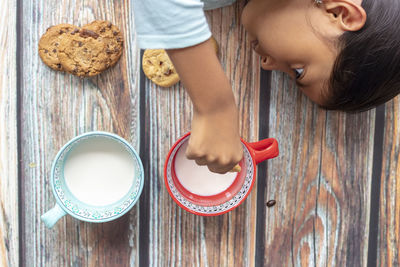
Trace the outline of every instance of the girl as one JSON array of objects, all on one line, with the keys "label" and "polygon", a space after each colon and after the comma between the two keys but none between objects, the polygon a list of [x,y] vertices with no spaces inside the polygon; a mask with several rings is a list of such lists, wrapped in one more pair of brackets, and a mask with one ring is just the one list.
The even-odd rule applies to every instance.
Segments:
[{"label": "girl", "polygon": [[[252,47],[261,57],[261,68],[268,70],[279,70],[287,73],[296,80],[298,87],[313,101],[325,108],[347,111],[363,111],[384,103],[398,94],[400,89],[400,0],[251,0],[243,10],[242,21],[250,36]],[[198,0],[134,0],[134,7],[139,46],[143,48],[162,48],[166,49],[193,103],[194,111],[192,122],[192,131],[186,157],[196,160],[199,165],[207,165],[211,171],[222,173],[229,171],[242,158],[242,149],[238,128],[238,114],[230,84],[219,63],[210,40],[211,35],[203,12],[203,3]],[[213,8],[232,3],[232,0],[210,0],[205,2],[205,7]]]}]

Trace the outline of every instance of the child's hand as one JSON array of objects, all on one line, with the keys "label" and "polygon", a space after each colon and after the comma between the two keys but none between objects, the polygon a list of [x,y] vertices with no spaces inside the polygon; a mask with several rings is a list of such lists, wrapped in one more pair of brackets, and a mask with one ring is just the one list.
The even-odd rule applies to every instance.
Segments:
[{"label": "child's hand", "polygon": [[222,173],[230,171],[241,159],[243,154],[241,141],[239,137],[238,122],[238,114],[231,86],[219,62],[215,52],[214,46],[210,39],[200,44],[194,46],[181,49],[167,50],[168,54],[176,69],[193,103],[194,114],[192,122],[192,131],[186,155],[191,159],[195,159],[199,165],[207,165],[211,171]]},{"label": "child's hand", "polygon": [[192,122],[192,131],[189,141],[189,145],[186,152],[186,156],[190,159],[195,160],[198,165],[207,165],[211,172],[225,173],[231,170],[243,157],[243,150],[238,131],[238,121],[237,108],[234,106],[220,111],[209,114],[200,114],[195,111]]}]

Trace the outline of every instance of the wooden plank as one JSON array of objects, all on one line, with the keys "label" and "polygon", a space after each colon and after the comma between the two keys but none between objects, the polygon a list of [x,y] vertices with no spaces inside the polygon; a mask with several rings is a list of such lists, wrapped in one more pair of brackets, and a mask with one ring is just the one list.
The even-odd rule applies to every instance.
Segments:
[{"label": "wooden plank", "polygon": [[278,139],[281,154],[277,159],[268,161],[267,187],[265,191],[265,200],[276,199],[278,204],[272,208],[266,208],[265,231],[265,249],[264,262],[266,266],[366,266],[368,245],[370,193],[375,115],[374,111],[353,115],[348,115],[338,112],[328,112],[318,108],[309,101],[286,75],[274,72],[272,78],[270,113],[270,135]]},{"label": "wooden plank", "polygon": [[16,56],[16,40],[17,38],[15,29],[16,25],[16,1],[10,0],[0,1],[0,48],[0,62],[2,62],[0,69],[0,266],[18,266],[19,260],[19,252],[18,203],[18,182],[17,137],[17,78],[16,71],[17,67]]},{"label": "wooden plank", "polygon": [[[138,67],[139,61],[138,50],[135,45],[135,39],[132,10],[129,1],[112,0],[94,1],[69,1],[33,0],[35,1],[23,1],[23,49],[21,53],[23,65],[23,80],[21,105],[22,159],[22,187],[23,215],[22,220],[23,266],[138,266],[138,206],[134,207],[128,214],[113,222],[101,224],[91,224],[78,221],[69,216],[62,219],[52,230],[48,230],[40,220],[40,215],[53,206],[55,202],[49,183],[50,168],[54,157],[62,145],[76,135],[93,130],[102,130],[116,133],[130,141],[139,151],[139,112]],[[96,77],[89,79],[82,79],[66,74],[56,72],[46,67],[39,58],[37,48],[39,39],[49,26],[61,23],[68,23],[82,25],[96,19],[107,19],[120,27],[125,37],[125,48],[122,58],[115,67]]]},{"label": "wooden plank", "polygon": [[[148,183],[145,190],[148,195],[149,207],[149,266],[254,266],[255,244],[255,227],[257,188],[253,188],[251,195],[241,206],[228,214],[216,217],[203,218],[189,213],[181,209],[168,194],[163,181],[163,169],[164,161],[170,148],[178,138],[190,130],[190,121],[192,113],[190,100],[182,87],[178,85],[172,88],[164,89],[157,87],[146,79],[146,115],[148,119],[146,126],[146,136],[150,136],[145,146],[145,150],[149,151],[146,159]],[[220,46],[220,59],[232,83],[234,92],[240,108],[241,132],[244,138],[250,141],[256,141],[258,132],[258,116],[259,64],[258,59],[251,51],[246,34],[240,24],[240,12],[244,5],[244,1],[240,1],[234,5],[206,13],[214,36]]]},{"label": "wooden plank", "polygon": [[378,250],[377,261],[379,266],[400,266],[400,254],[399,250],[400,246],[400,157],[399,153],[400,137],[400,99],[398,96],[395,100],[386,104],[385,121],[385,133],[384,137],[382,173],[381,180],[379,224],[378,241]]}]

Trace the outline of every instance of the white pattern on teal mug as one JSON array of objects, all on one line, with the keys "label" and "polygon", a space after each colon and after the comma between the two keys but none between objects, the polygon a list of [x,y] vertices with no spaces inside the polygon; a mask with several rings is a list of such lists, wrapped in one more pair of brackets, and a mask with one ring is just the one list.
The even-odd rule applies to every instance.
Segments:
[{"label": "white pattern on teal mug", "polygon": [[[118,218],[127,213],[135,204],[139,198],[143,188],[144,180],[144,172],[142,163],[137,153],[129,143],[121,137],[111,133],[97,131],[83,134],[74,138],[64,145],[57,154],[53,162],[50,177],[50,184],[57,204],[51,209],[41,216],[41,219],[47,227],[51,228],[59,219],[68,214],[77,219],[88,222],[97,223],[107,222]],[[130,155],[129,159],[131,159],[133,174],[133,178],[130,187],[124,195],[112,202],[102,205],[96,205],[86,201],[82,201],[82,197],[77,197],[76,191],[72,193],[70,188],[67,183],[64,175],[65,171],[64,168],[68,159],[69,155],[73,155],[78,148],[82,147],[89,142],[97,142],[103,141],[97,144],[103,144],[109,142],[114,144],[119,147],[123,148],[120,152]]]}]

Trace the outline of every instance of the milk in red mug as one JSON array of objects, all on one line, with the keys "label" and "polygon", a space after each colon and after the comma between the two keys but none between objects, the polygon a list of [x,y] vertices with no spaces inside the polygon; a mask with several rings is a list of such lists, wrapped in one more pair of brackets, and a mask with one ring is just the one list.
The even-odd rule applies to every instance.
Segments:
[{"label": "milk in red mug", "polygon": [[201,196],[209,196],[218,194],[224,191],[229,188],[232,184],[237,176],[237,172],[229,172],[225,174],[221,174],[215,173],[210,171],[207,166],[201,166],[197,165],[195,161],[187,159],[185,153],[188,146],[188,142],[185,142],[179,150],[176,155],[175,162],[174,166],[176,175],[179,181],[185,189],[194,194]]},{"label": "milk in red mug", "polygon": [[164,181],[169,194],[172,198],[179,206],[187,211],[197,215],[206,216],[214,216],[226,213],[234,209],[242,203],[250,193],[255,181],[257,164],[271,158],[278,156],[279,152],[277,141],[273,138],[268,138],[257,142],[251,143],[242,140],[243,150],[243,159],[238,163],[242,170],[238,173],[234,172],[221,175],[212,172],[205,166],[199,166],[193,161],[187,159],[185,155],[188,144],[190,133],[187,133],[173,145],[167,157],[164,168]]}]

